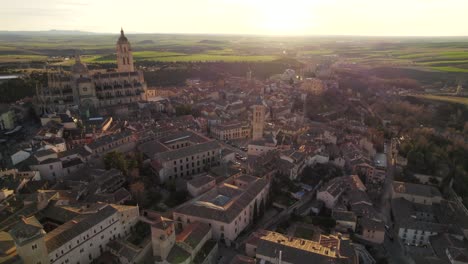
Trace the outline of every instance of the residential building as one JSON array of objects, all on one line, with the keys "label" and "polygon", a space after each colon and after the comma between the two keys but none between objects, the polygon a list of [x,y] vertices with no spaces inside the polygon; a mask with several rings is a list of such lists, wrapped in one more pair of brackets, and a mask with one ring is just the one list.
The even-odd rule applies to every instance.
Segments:
[{"label": "residential building", "polygon": [[344,192],[352,190],[356,190],[365,191],[366,189],[364,185],[357,175],[351,175],[349,176],[343,176],[334,178],[324,185],[321,189],[317,191],[317,196],[316,194],[317,200],[322,201],[327,208],[331,209],[334,207],[338,200]]},{"label": "residential building", "polygon": [[174,221],[169,219],[156,214],[157,213],[151,213],[146,216],[146,221],[151,222],[151,235],[154,261],[159,264],[194,263],[212,263],[217,255],[218,247],[217,243],[212,240],[212,227],[207,224],[200,222],[194,222],[186,225],[177,236]]},{"label": "residential building", "polygon": [[319,236],[318,241],[298,238],[284,235],[276,232],[267,231],[260,235],[255,246],[255,258],[261,263],[279,263],[290,264],[315,263],[319,264],[332,263],[340,263],[355,264],[359,263],[359,258],[353,243],[348,239],[331,235],[327,236],[323,235]]},{"label": "residential building", "polygon": [[[402,242],[411,245],[428,245],[431,237],[440,234],[448,233],[459,238],[457,239],[463,239],[464,235],[462,228],[456,221],[457,216],[451,215],[451,212],[443,207],[439,204],[426,204],[410,201],[402,197],[392,199],[392,212],[395,222],[395,230]],[[449,218],[452,220],[448,220],[446,215],[450,215]],[[466,216],[465,219],[460,221],[466,221]],[[445,200],[442,204],[446,204]]]},{"label": "residential building", "polygon": [[317,78],[307,78],[301,83],[300,88],[303,90],[311,94],[316,95],[320,95],[326,90],[326,86],[323,81]]},{"label": "residential building", "polygon": [[440,235],[430,236],[430,246],[434,253],[434,255],[425,256],[424,260],[429,261],[433,259],[436,259],[440,261],[440,263],[447,264],[464,264],[468,263],[468,244],[465,240],[461,240],[454,236],[449,234],[438,234]]},{"label": "residential building", "polygon": [[419,174],[416,173],[412,175],[417,179],[418,179],[420,184],[426,184],[431,185],[438,186],[442,183],[443,177],[431,175]]},{"label": "residential building", "polygon": [[332,218],[335,219],[336,223],[336,229],[344,232],[348,232],[350,229],[353,233],[356,230],[357,218],[353,211],[332,210]]},{"label": "residential building", "polygon": [[[117,238],[124,237],[130,234],[130,230],[136,222],[139,216],[139,211],[137,206],[129,206],[102,204],[94,204],[83,208],[59,207],[51,208],[53,211],[46,211],[47,218],[43,224],[34,216],[28,218],[24,217],[9,231],[14,240],[17,252],[24,263],[90,263],[104,252],[107,243]],[[49,222],[64,222],[49,232],[44,231],[46,227],[50,228]]]},{"label": "residential building", "polygon": [[271,137],[267,137],[257,140],[253,141],[248,144],[248,150],[247,152],[249,156],[259,156],[264,154],[270,151],[277,149],[277,145],[275,140]]},{"label": "residential building", "polygon": [[230,140],[250,138],[251,128],[248,124],[240,122],[234,122],[230,123],[226,123],[216,124],[210,127],[210,135],[219,140]]},{"label": "residential building", "polygon": [[245,256],[237,254],[229,263],[230,264],[255,264],[256,262],[254,258],[252,258]]},{"label": "residential building", "polygon": [[438,203],[442,200],[442,196],[439,190],[435,187],[426,185],[410,183],[394,181],[392,187],[392,198],[394,199],[399,198],[403,198],[411,202],[430,205],[434,203]]},{"label": "residential building", "polygon": [[373,218],[364,217],[359,220],[359,233],[361,236],[361,238],[373,243],[377,244],[381,244],[384,242],[385,236],[385,223],[381,220]]},{"label": "residential building", "polygon": [[146,158],[150,160],[150,164],[153,172],[161,183],[174,179],[196,175],[208,170],[210,167],[219,165],[221,160],[221,147],[219,143],[194,132],[190,131],[182,131],[153,141],[147,142],[139,146],[139,148]]},{"label": "residential building", "polygon": [[58,180],[63,179],[84,167],[85,163],[89,161],[91,154],[86,148],[78,148],[72,150],[58,153],[52,149],[42,150],[37,152],[33,155],[28,158],[29,159],[28,163],[31,170],[39,171],[42,179],[47,180],[54,181]]},{"label": "residential building", "polygon": [[103,136],[93,141],[92,143],[85,145],[86,150],[92,153],[93,156],[98,157],[103,155],[107,153],[118,149],[126,144],[136,144],[136,140],[133,137],[133,133],[129,130],[125,130],[114,134]]},{"label": "residential building", "polygon": [[10,130],[14,128],[15,128],[16,115],[14,111],[11,109],[10,109],[8,105],[0,105],[0,130]]},{"label": "residential building", "polygon": [[216,182],[215,178],[209,175],[200,175],[202,176],[198,176],[191,180],[187,182],[187,189],[190,194],[192,197],[196,197],[207,191],[212,188],[216,186]]}]

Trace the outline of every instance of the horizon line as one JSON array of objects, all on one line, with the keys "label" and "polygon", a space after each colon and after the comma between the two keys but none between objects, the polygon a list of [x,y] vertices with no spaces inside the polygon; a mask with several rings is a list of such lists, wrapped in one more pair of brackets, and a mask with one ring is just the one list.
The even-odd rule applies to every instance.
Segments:
[{"label": "horizon line", "polygon": [[[356,35],[348,34],[329,34],[331,35],[323,34],[284,34],[262,33],[224,33],[190,32],[192,33],[184,32],[136,32],[128,31],[124,34],[137,35],[165,35],[163,34],[172,35],[212,35],[253,36],[278,37],[364,37],[369,38],[373,37],[394,38],[400,37],[401,38],[459,38],[468,37],[468,35],[366,35],[354,34]],[[0,30],[0,33],[17,33],[39,33],[44,32],[44,33],[57,31],[70,32],[76,32],[92,34],[116,35],[120,34],[120,29],[118,33],[104,32],[97,32],[80,30],[72,29],[48,29],[46,30]]]}]

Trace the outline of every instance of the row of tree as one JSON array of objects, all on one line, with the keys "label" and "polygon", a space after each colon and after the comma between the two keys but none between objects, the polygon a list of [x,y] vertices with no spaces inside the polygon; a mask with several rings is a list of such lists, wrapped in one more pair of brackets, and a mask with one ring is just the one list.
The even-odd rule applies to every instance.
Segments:
[{"label": "row of tree", "polygon": [[11,103],[17,101],[26,97],[31,97],[35,95],[36,89],[35,91],[36,85],[46,85],[47,75],[41,72],[34,71],[28,76],[23,77],[15,79],[9,80],[0,84],[0,103]]}]

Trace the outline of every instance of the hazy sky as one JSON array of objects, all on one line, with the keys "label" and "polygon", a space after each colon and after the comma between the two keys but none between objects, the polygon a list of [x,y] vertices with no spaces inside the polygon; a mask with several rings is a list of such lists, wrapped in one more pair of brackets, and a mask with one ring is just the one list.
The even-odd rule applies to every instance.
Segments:
[{"label": "hazy sky", "polygon": [[122,25],[127,32],[154,33],[226,33],[311,35],[315,34],[338,35],[386,35],[443,36],[468,35],[468,0],[258,0],[51,0],[0,0],[0,30],[47,30],[51,29],[68,30],[78,30],[98,32],[118,32]]}]

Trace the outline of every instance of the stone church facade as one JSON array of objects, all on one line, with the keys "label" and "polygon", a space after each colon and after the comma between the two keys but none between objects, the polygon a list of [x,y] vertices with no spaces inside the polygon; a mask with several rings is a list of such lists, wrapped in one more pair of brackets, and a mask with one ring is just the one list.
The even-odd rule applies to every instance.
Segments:
[{"label": "stone church facade", "polygon": [[131,46],[122,29],[121,34],[116,44],[117,64],[117,71],[110,72],[98,71],[91,72],[81,60],[78,54],[75,57],[75,64],[71,67],[71,71],[57,71],[48,73],[48,83],[47,87],[36,88],[36,98],[37,104],[43,112],[50,112],[63,111],[72,107],[78,107],[82,109],[98,108],[131,103],[146,100],[146,92],[147,88],[142,71],[135,71]]}]

